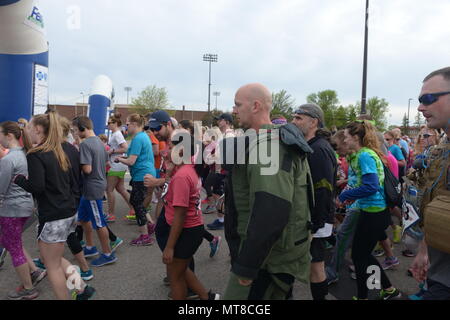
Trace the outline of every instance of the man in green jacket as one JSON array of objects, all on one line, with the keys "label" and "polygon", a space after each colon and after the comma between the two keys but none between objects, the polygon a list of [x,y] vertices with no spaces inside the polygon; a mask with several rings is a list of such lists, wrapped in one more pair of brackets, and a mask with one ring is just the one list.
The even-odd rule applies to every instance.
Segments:
[{"label": "man in green jacket", "polygon": [[[272,125],[270,118],[272,103],[270,90],[260,84],[250,84],[240,88],[236,94],[233,112],[246,133],[245,137],[231,138],[237,140],[241,138],[246,140],[245,152],[236,152],[237,156],[244,154],[245,161],[238,161],[228,168],[229,172],[226,183],[226,194],[225,235],[231,252],[231,273],[224,298],[232,300],[288,299],[295,279],[306,283],[309,279],[310,263],[310,210],[313,200],[310,172],[306,157],[308,153],[312,152],[299,129],[291,124],[283,126]],[[270,163],[265,160],[270,153]],[[225,147],[224,152],[225,157],[227,152]]]}]

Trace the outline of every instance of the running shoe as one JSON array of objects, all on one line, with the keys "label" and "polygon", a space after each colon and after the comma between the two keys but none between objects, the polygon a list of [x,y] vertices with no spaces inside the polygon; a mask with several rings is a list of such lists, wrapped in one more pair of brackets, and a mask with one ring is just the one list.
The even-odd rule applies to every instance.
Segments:
[{"label": "running shoe", "polygon": [[133,212],[130,211],[128,215],[125,216],[125,219],[129,221],[136,221],[136,216],[133,210]]},{"label": "running shoe", "polygon": [[219,236],[215,236],[213,240],[213,241],[210,242],[210,247],[211,249],[210,254],[210,258],[214,257],[217,253],[219,249],[221,241],[221,237]]},{"label": "running shoe", "polygon": [[394,256],[395,257],[386,257],[384,261],[381,264],[383,270],[387,270],[395,267],[399,265],[400,263],[398,259]]},{"label": "running shoe", "polygon": [[33,261],[35,265],[38,269],[46,270],[46,268],[42,261],[38,258],[34,258],[36,259],[33,259]]},{"label": "running shoe", "polygon": [[2,267],[4,263],[7,252],[8,251],[4,248],[1,248],[0,251],[0,267]]},{"label": "running shoe", "polygon": [[95,288],[91,287],[92,286],[87,285],[82,293],[77,293],[75,290],[72,294],[73,301],[74,300],[88,300],[92,299],[96,291]]},{"label": "running shoe", "polygon": [[85,258],[92,257],[98,255],[99,255],[99,253],[96,247],[95,246],[90,249],[89,250],[86,246],[83,250]]},{"label": "running shoe", "polygon": [[122,239],[118,237],[117,236],[116,241],[111,241],[110,243],[111,251],[114,252],[115,252],[116,249],[123,243],[123,239]]},{"label": "running shoe", "polygon": [[85,272],[81,271],[80,273],[81,277],[84,281],[88,281],[94,278],[94,277],[93,273],[91,269],[89,269],[89,270]]},{"label": "running shoe", "polygon": [[413,300],[417,301],[419,300],[423,300],[423,296],[427,291],[424,287],[424,283],[420,283],[419,286],[420,290],[416,294],[410,295],[408,297],[409,300]]},{"label": "running shoe", "polygon": [[135,246],[148,246],[153,244],[154,243],[154,239],[148,235],[140,235],[139,237],[130,242],[130,245]]},{"label": "running shoe", "polygon": [[223,230],[224,228],[224,223],[219,221],[219,219],[217,219],[212,223],[207,225],[208,229],[211,230]]},{"label": "running shoe", "polygon": [[[193,292],[192,290],[188,288],[188,291],[186,296],[186,300],[195,300],[199,299],[199,295]],[[168,300],[173,300],[172,295],[172,294],[170,291],[168,295]]]},{"label": "running shoe", "polygon": [[386,252],[382,249],[378,249],[380,250],[374,250],[372,253],[373,256],[376,257],[380,257],[384,255],[385,253]]},{"label": "running shoe", "polygon": [[106,221],[109,223],[114,223],[116,221],[116,217],[114,215],[110,214],[108,214],[106,218]]},{"label": "running shoe", "polygon": [[31,273],[31,276],[32,284],[34,287],[47,276],[47,273],[45,269],[43,269],[37,268],[39,269]]},{"label": "running shoe", "polygon": [[87,247],[86,246],[86,243],[83,239],[82,241],[81,239],[80,244],[82,247],[83,248]]},{"label": "running shoe", "polygon": [[402,297],[401,292],[397,289],[395,288],[390,291],[385,290],[381,290],[379,298],[379,300],[387,300],[398,299]]},{"label": "running shoe", "polygon": [[91,265],[94,267],[100,267],[109,264],[111,264],[117,261],[117,257],[115,257],[114,253],[110,253],[112,254],[110,256],[106,256],[106,255],[102,253],[99,258],[96,259],[91,262]]},{"label": "running shoe", "polygon": [[34,287],[31,289],[26,289],[22,286],[19,287],[13,291],[8,294],[8,299],[11,300],[32,300],[38,297],[39,295],[39,291]]},{"label": "running shoe", "polygon": [[220,300],[220,294],[216,293],[214,293],[210,290],[208,293],[208,300]]},{"label": "running shoe", "polygon": [[216,212],[217,210],[215,205],[208,205],[206,209],[202,211],[204,215],[205,214],[211,214]]},{"label": "running shoe", "polygon": [[329,286],[333,284],[338,282],[339,281],[339,277],[337,276],[333,276],[335,277],[327,277],[326,282],[327,280],[327,285]]},{"label": "running shoe", "polygon": [[406,257],[415,257],[416,255],[415,253],[410,250],[407,249],[402,251],[402,255]]},{"label": "running shoe", "polygon": [[373,256],[375,257],[379,257],[384,255],[385,254],[384,250],[381,246],[379,242],[378,242],[375,248],[372,253]]},{"label": "running shoe", "polygon": [[393,242],[395,243],[399,243],[401,242],[402,228],[401,226],[395,226],[393,232]]}]

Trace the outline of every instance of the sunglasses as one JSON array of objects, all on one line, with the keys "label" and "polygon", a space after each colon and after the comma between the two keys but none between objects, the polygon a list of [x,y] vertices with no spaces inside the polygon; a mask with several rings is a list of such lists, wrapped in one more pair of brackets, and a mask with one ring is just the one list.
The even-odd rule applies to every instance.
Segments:
[{"label": "sunglasses", "polygon": [[437,101],[439,97],[445,95],[450,94],[450,91],[449,91],[444,92],[430,93],[424,94],[418,98],[419,102],[425,106],[431,105],[432,104]]},{"label": "sunglasses", "polygon": [[432,136],[435,136],[431,134],[423,134],[421,135],[423,139],[424,137],[426,139]]},{"label": "sunglasses", "polygon": [[150,128],[151,131],[154,132],[158,132],[162,129],[162,125],[157,126],[159,127],[154,128]]}]

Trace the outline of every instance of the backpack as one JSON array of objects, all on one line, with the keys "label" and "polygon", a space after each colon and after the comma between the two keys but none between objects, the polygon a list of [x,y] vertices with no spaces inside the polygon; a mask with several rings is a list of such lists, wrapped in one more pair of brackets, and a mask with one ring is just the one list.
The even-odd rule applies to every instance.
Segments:
[{"label": "backpack", "polygon": [[389,208],[400,207],[401,209],[403,202],[403,198],[401,185],[400,181],[396,178],[389,168],[383,164],[384,174],[384,186],[385,200]]}]

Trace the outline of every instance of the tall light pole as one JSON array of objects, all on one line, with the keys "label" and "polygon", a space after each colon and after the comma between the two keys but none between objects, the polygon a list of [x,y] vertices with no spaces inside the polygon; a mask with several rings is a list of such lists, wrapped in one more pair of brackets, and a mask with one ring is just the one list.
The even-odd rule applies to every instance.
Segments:
[{"label": "tall light pole", "polygon": [[217,54],[204,54],[203,57],[203,61],[209,62],[209,76],[208,95],[208,114],[210,114],[210,98],[211,80],[211,62],[216,62],[218,61],[218,57]]},{"label": "tall light pole", "polygon": [[410,103],[413,99],[414,98],[409,98],[408,101],[408,108],[407,123],[407,130],[409,136],[410,120]]},{"label": "tall light pole", "polygon": [[369,0],[366,0],[365,22],[365,31],[364,48],[363,69],[363,76],[361,106],[361,114],[366,114],[366,91],[367,75],[367,71],[368,39],[368,30],[369,8]]},{"label": "tall light pole", "polygon": [[214,92],[213,93],[213,94],[216,98],[215,105],[215,109],[217,112],[217,100],[218,98],[216,97],[220,96],[220,92],[216,91]]},{"label": "tall light pole", "polygon": [[129,103],[129,92],[133,91],[132,90],[132,87],[128,87],[128,86],[123,89],[127,92],[127,106]]}]

